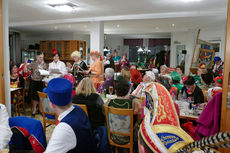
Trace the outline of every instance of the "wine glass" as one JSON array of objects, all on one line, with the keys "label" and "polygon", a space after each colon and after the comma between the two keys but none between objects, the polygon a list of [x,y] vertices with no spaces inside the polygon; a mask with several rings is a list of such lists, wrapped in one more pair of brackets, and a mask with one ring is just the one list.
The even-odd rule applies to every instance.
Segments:
[{"label": "wine glass", "polygon": [[113,93],[113,86],[109,86],[109,94],[112,95]]}]

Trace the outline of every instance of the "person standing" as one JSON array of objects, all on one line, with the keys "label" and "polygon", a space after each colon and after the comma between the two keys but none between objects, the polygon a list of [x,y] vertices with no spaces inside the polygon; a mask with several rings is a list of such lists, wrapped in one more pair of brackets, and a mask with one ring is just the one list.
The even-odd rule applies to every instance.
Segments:
[{"label": "person standing", "polygon": [[[44,61],[44,54],[41,52],[37,52],[36,59],[36,61],[26,65],[24,70],[26,71],[24,72],[28,72],[32,71],[30,86],[30,90],[29,94],[31,99],[32,99],[32,117],[35,117],[35,115],[37,111],[37,106],[39,103],[39,98],[37,92],[38,91],[42,92],[43,88],[44,88],[44,84],[42,80],[43,78],[43,76],[41,76],[39,70],[48,70],[48,66]],[[38,107],[38,108],[41,113],[40,107]]]},{"label": "person standing", "polygon": [[73,53],[72,51],[71,58],[75,59],[74,60],[74,63],[72,67],[72,73],[78,83],[84,78],[84,73],[85,75],[84,71],[86,71],[88,69],[86,63],[80,59],[81,57],[81,53],[78,51],[74,51]]},{"label": "person standing", "polygon": [[[55,78],[61,77],[65,75],[66,73],[67,75],[67,70],[65,65],[64,62],[63,62],[58,59],[60,59],[60,55],[58,51],[57,53],[57,50],[53,50],[52,52],[53,62],[49,63],[49,70],[51,74],[50,79]],[[58,72],[52,73],[54,70]]]},{"label": "person standing", "polygon": [[213,68],[213,72],[215,77],[220,76],[224,75],[223,74],[224,66],[224,62],[222,62],[221,58],[218,56],[217,55],[214,59],[214,62],[215,64]]},{"label": "person standing", "polygon": [[129,69],[130,65],[129,60],[127,58],[127,53],[124,53],[123,57],[122,58],[119,62],[120,71],[123,67],[128,67]]},{"label": "person standing", "polygon": [[92,59],[94,62],[91,66],[89,70],[85,72],[87,73],[85,74],[90,74],[90,77],[93,82],[96,89],[100,86],[103,81],[104,80],[102,75],[103,73],[103,68],[102,64],[103,58],[100,52],[96,51],[91,51],[90,55]]},{"label": "person standing", "polygon": [[112,55],[111,54],[107,54],[106,59],[104,63],[104,70],[107,68],[111,68],[115,70],[114,60],[112,59]]},{"label": "person standing", "polygon": [[114,62],[118,63],[120,60],[120,56],[117,55],[117,50],[115,48],[114,53],[114,54],[113,58]]},{"label": "person standing", "polygon": [[53,111],[58,115],[58,119],[59,123],[55,128],[49,141],[49,143],[44,153],[96,153],[96,146],[94,141],[93,132],[92,132],[89,120],[86,114],[83,109],[78,106],[74,107],[71,102],[72,100],[72,90],[73,86],[71,82],[66,79],[62,78],[56,78],[51,80],[48,84],[47,90],[50,101],[50,106]]}]

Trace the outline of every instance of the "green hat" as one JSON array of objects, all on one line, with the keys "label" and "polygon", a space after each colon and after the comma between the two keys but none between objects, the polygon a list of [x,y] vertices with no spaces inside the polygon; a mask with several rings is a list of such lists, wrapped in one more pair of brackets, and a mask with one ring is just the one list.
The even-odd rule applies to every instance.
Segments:
[{"label": "green hat", "polygon": [[181,79],[181,77],[179,73],[175,71],[174,71],[170,73],[170,75],[173,81],[180,81]]}]

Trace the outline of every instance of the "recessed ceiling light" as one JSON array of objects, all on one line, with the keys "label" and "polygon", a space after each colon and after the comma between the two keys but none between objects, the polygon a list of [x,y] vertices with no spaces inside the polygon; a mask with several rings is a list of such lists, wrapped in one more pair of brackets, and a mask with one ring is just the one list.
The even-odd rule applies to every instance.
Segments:
[{"label": "recessed ceiling light", "polygon": [[156,27],[157,31],[159,28],[160,27]]},{"label": "recessed ceiling light", "polygon": [[49,6],[58,11],[65,12],[69,12],[74,11],[78,9],[78,5],[75,4],[67,1],[62,1],[59,3],[50,3],[52,4],[48,3]]},{"label": "recessed ceiling light", "polygon": [[202,0],[182,0],[182,1],[187,3],[188,2],[198,2]]},{"label": "recessed ceiling light", "polygon": [[172,24],[172,27],[175,27],[175,24]]},{"label": "recessed ceiling light", "polygon": [[87,25],[84,25],[84,28],[87,28]]},{"label": "recessed ceiling light", "polygon": [[51,0],[47,1],[47,4],[53,5],[64,4],[69,2],[66,0]]},{"label": "recessed ceiling light", "polygon": [[58,26],[54,26],[54,29],[57,30],[58,28]]},{"label": "recessed ceiling light", "polygon": [[118,28],[121,26],[118,24],[117,27]]},{"label": "recessed ceiling light", "polygon": [[72,27],[70,23],[68,26],[69,29]]}]

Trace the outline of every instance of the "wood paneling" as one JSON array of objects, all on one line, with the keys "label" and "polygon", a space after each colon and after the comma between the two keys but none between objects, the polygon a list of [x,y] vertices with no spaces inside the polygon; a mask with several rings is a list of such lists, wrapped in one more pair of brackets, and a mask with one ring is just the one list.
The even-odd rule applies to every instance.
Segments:
[{"label": "wood paneling", "polygon": [[[224,75],[223,86],[222,103],[221,120],[221,131],[225,132],[230,132],[230,109],[227,108],[227,97],[229,89],[229,85],[230,61],[230,0],[228,2],[228,11],[226,29],[226,42],[224,62],[225,62],[224,69]],[[221,149],[220,151],[223,153],[229,153],[230,151],[230,149]]]},{"label": "wood paneling", "polygon": [[5,103],[5,92],[4,77],[4,56],[3,41],[3,19],[2,4],[2,0],[0,0],[0,11],[1,9],[0,14],[0,62],[1,60],[0,69],[0,103],[6,104]]}]

